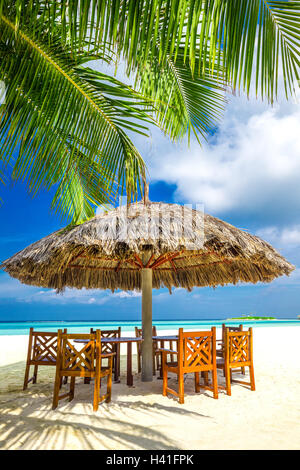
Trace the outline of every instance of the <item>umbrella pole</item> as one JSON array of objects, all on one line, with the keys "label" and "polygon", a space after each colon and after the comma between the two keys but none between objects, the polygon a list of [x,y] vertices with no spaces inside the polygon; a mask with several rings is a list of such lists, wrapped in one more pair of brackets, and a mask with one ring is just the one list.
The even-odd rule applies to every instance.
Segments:
[{"label": "umbrella pole", "polygon": [[153,361],[152,330],[152,269],[148,268],[143,268],[141,271],[142,301],[142,334],[143,338],[142,349],[142,381],[148,382],[153,380]]}]

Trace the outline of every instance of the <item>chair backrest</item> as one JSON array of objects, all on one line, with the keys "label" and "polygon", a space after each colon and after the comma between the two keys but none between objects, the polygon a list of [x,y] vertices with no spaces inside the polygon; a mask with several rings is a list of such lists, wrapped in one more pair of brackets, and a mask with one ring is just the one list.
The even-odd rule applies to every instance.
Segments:
[{"label": "chair backrest", "polygon": [[135,336],[137,337],[141,337],[142,335],[142,328],[135,327]]},{"label": "chair backrest", "polygon": [[[58,332],[52,332],[36,331],[32,328],[30,328],[29,339],[29,348],[30,362],[38,362],[44,365],[50,364],[52,365],[56,363],[57,359],[57,349],[58,341],[57,343],[58,336]],[[66,328],[63,332],[67,332]]]},{"label": "chair backrest", "polygon": [[225,329],[228,328],[230,332],[234,332],[243,331],[243,324],[241,324],[238,326],[237,327],[233,326],[226,326],[226,324],[222,324],[222,339],[224,343],[225,335]]},{"label": "chair backrest", "polygon": [[235,331],[229,331],[229,328],[225,328],[225,339],[224,343],[225,347],[225,361],[229,361],[229,365],[239,367],[243,366],[248,365],[252,362],[253,358],[253,331],[251,327],[249,330]]},{"label": "chair backrest", "polygon": [[[101,338],[120,338],[121,336],[121,327],[118,327],[120,328],[109,330],[101,330]],[[114,352],[114,345],[110,343],[102,343],[101,346],[101,351],[103,354],[106,353],[110,353]],[[97,333],[95,329],[94,331],[91,327],[90,332],[93,334]]]},{"label": "chair backrest", "polygon": [[212,327],[210,331],[184,332],[182,328],[179,329],[178,354],[178,360],[179,366],[182,370],[183,373],[211,370],[216,362],[216,328]]},{"label": "chair backrest", "polygon": [[[138,337],[142,337],[142,328],[135,327],[135,336]],[[152,336],[157,336],[157,331],[156,326],[152,326]]]},{"label": "chair backrest", "polygon": [[[58,366],[62,374],[65,372],[73,373],[73,375],[83,376],[87,375],[91,372],[95,371],[97,364],[101,364],[101,334],[100,330],[96,330],[96,332],[91,334],[67,334],[62,332],[62,330],[58,330]],[[74,340],[85,340],[85,344],[77,343],[74,344]]]}]

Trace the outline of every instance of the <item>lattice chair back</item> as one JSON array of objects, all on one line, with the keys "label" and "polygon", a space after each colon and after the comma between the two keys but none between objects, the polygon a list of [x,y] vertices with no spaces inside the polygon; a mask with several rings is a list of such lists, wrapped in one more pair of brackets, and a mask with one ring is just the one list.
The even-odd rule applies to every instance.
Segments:
[{"label": "lattice chair back", "polygon": [[252,358],[253,344],[253,333],[251,328],[247,331],[237,331],[233,332],[226,328],[225,333],[225,354],[228,354],[227,360],[229,363],[230,367],[242,367],[251,365]]},{"label": "lattice chair back", "polygon": [[[101,357],[101,331],[97,329],[95,334],[66,334],[59,330],[58,333],[58,357],[61,374],[68,375],[85,376],[95,371],[96,367],[96,362],[100,363]],[[83,344],[79,343],[74,344],[74,340],[84,340],[87,342]]]},{"label": "lattice chair back", "polygon": [[[135,327],[135,336],[138,337],[142,337],[142,328]],[[152,326],[152,336],[157,336],[157,331],[156,326]]]},{"label": "lattice chair back", "polygon": [[238,326],[237,327],[231,326],[226,327],[226,324],[222,324],[222,339],[224,343],[225,335],[225,330],[227,327],[229,331],[232,332],[236,332],[243,331],[243,325],[241,324]]},{"label": "lattice chair back", "polygon": [[[29,383],[31,382],[35,384],[37,381],[38,370],[39,366],[56,366],[57,362],[58,348],[58,336],[57,332],[47,332],[35,331],[31,327],[29,333],[29,338],[27,356],[24,379],[23,390],[27,389]],[[33,376],[29,379],[30,370],[31,366],[34,366],[34,372]],[[65,328],[64,333],[68,332]]]},{"label": "lattice chair back", "polygon": [[[121,327],[117,328],[119,329],[107,330],[101,330],[101,338],[120,338],[121,336]],[[106,354],[115,352],[115,348],[114,344],[110,343],[101,343],[101,350],[102,354]],[[91,333],[95,334],[97,330],[93,330],[91,327]]]},{"label": "lattice chair back", "polygon": [[55,365],[57,360],[58,332],[45,332],[35,331],[31,328],[30,333],[32,337],[33,342],[33,346],[31,350],[31,355],[30,362],[35,364],[44,365]]},{"label": "lattice chair back", "polygon": [[138,337],[142,337],[142,328],[135,327],[135,336]]},{"label": "lattice chair back", "polygon": [[[108,367],[101,367],[101,332],[97,329],[95,333],[85,334],[66,334],[59,330],[58,333],[58,347],[56,373],[55,380],[53,398],[53,409],[57,408],[59,400],[63,399],[68,397],[70,402],[74,398],[75,384],[75,377],[94,378],[94,389],[93,410],[97,411],[99,403],[104,400],[108,403],[111,399],[112,371],[112,354],[108,359]],[[61,376],[70,377],[70,388],[68,393],[59,394]],[[107,392],[101,396],[100,390],[102,377],[107,377]]]},{"label": "lattice chair back", "polygon": [[184,332],[182,328],[179,329],[178,358],[179,365],[182,369],[183,373],[212,370],[216,360],[216,329],[214,326],[210,331]]}]

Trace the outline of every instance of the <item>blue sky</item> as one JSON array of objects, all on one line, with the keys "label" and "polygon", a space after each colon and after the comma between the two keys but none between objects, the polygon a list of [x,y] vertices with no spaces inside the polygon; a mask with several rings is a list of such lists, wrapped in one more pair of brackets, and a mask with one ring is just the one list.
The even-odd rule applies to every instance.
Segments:
[{"label": "blue sky", "polygon": [[[293,100],[286,102],[283,96],[279,96],[279,102],[272,108],[253,97],[247,98],[243,96],[230,98],[225,115],[216,132],[201,149],[193,139],[189,148],[186,142],[172,144],[159,130],[152,128],[152,139],[136,138],[135,142],[148,166],[150,178],[150,200],[196,204],[203,203],[205,211],[260,236],[268,241],[295,265],[296,269],[289,278],[283,277],[269,284],[229,286],[225,287],[196,289],[189,293],[182,289],[176,289],[171,296],[167,290],[153,291],[153,319],[187,319],[222,318],[252,313],[264,315],[273,315],[279,318],[293,318],[300,313],[300,185],[300,106]],[[112,295],[109,291],[67,290],[64,295],[57,295],[54,291],[33,287],[25,286],[0,271],[0,321],[35,320],[140,320],[141,298],[139,293],[118,292]],[[49,211],[52,193],[42,192],[34,200],[28,195],[24,184],[18,183],[11,186],[1,187],[0,192],[4,203],[0,208],[0,259],[3,260],[38,239],[66,224]]]}]

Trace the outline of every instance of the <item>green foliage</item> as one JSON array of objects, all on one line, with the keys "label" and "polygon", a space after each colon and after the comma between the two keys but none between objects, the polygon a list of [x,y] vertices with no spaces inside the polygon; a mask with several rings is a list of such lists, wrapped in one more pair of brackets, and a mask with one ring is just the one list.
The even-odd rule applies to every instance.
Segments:
[{"label": "green foliage", "polygon": [[264,316],[260,316],[244,315],[246,316],[236,317],[235,317],[227,319],[228,320],[276,320],[276,318],[274,317]]},{"label": "green foliage", "polygon": [[57,42],[50,46],[42,39],[37,40],[23,24],[20,32],[16,35],[14,24],[7,19],[2,19],[0,35],[0,42],[8,44],[13,50],[1,64],[0,77],[7,85],[6,104],[0,108],[1,121],[0,126],[0,137],[2,144],[0,152],[0,160],[6,165],[12,162],[14,152],[18,150],[18,156],[13,163],[13,178],[29,180],[29,189],[34,195],[42,187],[49,189],[54,184],[58,186],[53,204],[64,215],[71,217],[74,222],[84,219],[92,210],[92,205],[107,203],[114,191],[114,186],[135,193],[145,174],[144,161],[127,135],[127,130],[145,133],[148,129],[133,120],[149,121],[143,109],[148,103],[129,87],[114,80],[114,87],[107,84],[112,78],[103,74],[90,73],[77,63],[85,61],[84,54],[73,62],[70,53],[64,51]]},{"label": "green foliage", "polygon": [[176,63],[169,55],[164,66],[159,63],[158,54],[151,56],[142,68],[137,70],[136,77],[136,85],[144,95],[151,97],[156,102],[155,117],[158,123],[173,140],[184,137],[188,133],[189,138],[192,131],[199,141],[199,135],[203,138],[214,129],[223,112],[225,99],[224,95],[225,87],[220,78],[220,71],[216,69],[212,73],[204,72],[202,76],[193,78],[191,68],[184,63],[184,51],[182,47],[178,52]]},{"label": "green foliage", "polygon": [[[250,92],[251,84],[255,86],[256,94],[272,102],[277,98],[279,72],[282,73],[287,98],[294,93],[299,79],[300,51],[300,1],[238,0],[40,0],[0,0],[0,77],[7,85],[6,104],[0,107],[1,172],[6,171],[11,164],[14,178],[26,179],[30,191],[35,194],[42,188],[57,188],[52,207],[75,223],[91,216],[95,204],[106,204],[126,189],[129,198],[134,198],[142,187],[146,170],[143,160],[128,134],[137,133],[147,136],[150,122],[156,124],[174,141],[192,133],[200,140],[215,128],[224,108],[224,92],[228,88]],[[126,61],[128,75],[133,71],[136,77],[135,90],[112,77],[88,68],[88,62],[97,59],[112,64],[120,56]]]}]

